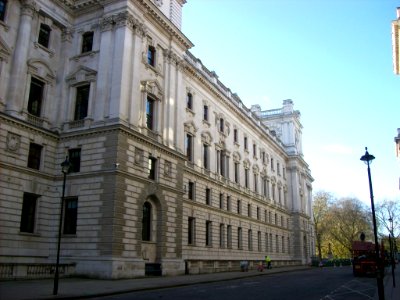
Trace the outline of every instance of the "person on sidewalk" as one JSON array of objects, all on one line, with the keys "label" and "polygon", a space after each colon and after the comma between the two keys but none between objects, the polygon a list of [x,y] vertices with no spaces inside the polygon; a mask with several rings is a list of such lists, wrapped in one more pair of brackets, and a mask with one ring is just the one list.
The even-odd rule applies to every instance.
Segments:
[{"label": "person on sidewalk", "polygon": [[265,260],[267,268],[267,269],[271,269],[272,268],[271,263],[271,258],[267,255],[266,257],[265,255]]}]

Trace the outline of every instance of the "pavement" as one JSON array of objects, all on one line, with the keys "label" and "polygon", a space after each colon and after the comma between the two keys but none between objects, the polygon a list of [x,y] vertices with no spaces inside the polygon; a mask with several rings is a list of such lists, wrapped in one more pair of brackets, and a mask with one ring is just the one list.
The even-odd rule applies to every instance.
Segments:
[{"label": "pavement", "polygon": [[[121,294],[130,292],[184,286],[196,284],[230,280],[279,273],[300,271],[310,269],[310,267],[304,266],[293,266],[291,267],[279,267],[266,270],[259,272],[255,270],[250,270],[247,272],[228,272],[204,274],[156,277],[150,277],[130,279],[112,280],[105,280],[82,278],[60,278],[59,283],[58,295],[52,295],[54,279],[26,280],[0,281],[0,298],[1,300],[52,299],[84,299]],[[395,271],[396,287],[393,287],[391,271],[388,267],[384,280],[385,294],[385,300],[400,300],[400,265],[398,265]],[[376,291],[374,300],[378,300],[378,294]]]}]

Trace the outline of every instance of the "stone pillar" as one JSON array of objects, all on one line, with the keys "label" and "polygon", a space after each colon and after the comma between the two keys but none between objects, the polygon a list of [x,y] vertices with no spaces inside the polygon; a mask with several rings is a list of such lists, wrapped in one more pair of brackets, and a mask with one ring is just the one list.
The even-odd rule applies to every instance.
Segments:
[{"label": "stone pillar", "polygon": [[23,109],[24,97],[25,83],[27,78],[27,63],[30,46],[30,40],[32,28],[32,21],[36,8],[36,3],[31,0],[21,0],[21,15],[14,52],[12,60],[11,71],[8,89],[8,94],[6,100],[6,111],[11,114],[15,115],[19,115]]}]

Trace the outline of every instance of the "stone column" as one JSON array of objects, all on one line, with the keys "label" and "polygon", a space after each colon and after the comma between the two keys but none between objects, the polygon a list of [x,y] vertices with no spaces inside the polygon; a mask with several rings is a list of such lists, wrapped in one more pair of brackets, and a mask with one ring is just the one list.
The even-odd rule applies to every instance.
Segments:
[{"label": "stone column", "polygon": [[25,84],[27,77],[27,64],[29,49],[31,48],[29,44],[32,30],[32,21],[36,8],[36,3],[31,0],[21,0],[21,15],[15,48],[13,55],[8,90],[8,94],[6,100],[6,111],[11,114],[15,115],[19,115],[23,109]]}]

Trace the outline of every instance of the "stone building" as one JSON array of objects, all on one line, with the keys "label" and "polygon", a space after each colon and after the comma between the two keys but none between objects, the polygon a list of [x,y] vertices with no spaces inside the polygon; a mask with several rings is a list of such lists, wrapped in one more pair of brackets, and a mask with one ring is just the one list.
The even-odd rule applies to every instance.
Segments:
[{"label": "stone building", "polygon": [[397,10],[397,19],[392,22],[392,37],[393,57],[393,63],[394,73],[398,75],[400,75],[400,7],[398,7]]},{"label": "stone building", "polygon": [[[63,210],[60,260],[62,273],[105,278],[125,278],[157,273],[168,275],[237,270],[241,260],[248,260],[251,266],[269,255],[275,265],[307,264],[314,252],[313,229],[311,213],[312,178],[301,148],[302,127],[291,100],[285,100],[281,109],[261,111],[260,107],[246,108],[239,97],[228,88],[188,50],[194,45],[181,31],[182,10],[185,0],[19,0],[12,1],[0,0],[0,275],[5,278],[50,276],[54,271],[61,206]],[[60,166],[67,156],[71,164],[65,187],[65,197],[62,202],[63,176]]]}]

